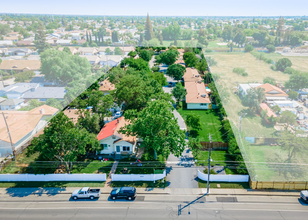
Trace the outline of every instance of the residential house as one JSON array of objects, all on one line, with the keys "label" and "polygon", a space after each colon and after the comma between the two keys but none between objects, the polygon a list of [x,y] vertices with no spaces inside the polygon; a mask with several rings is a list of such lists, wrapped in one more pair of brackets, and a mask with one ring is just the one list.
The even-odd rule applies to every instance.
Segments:
[{"label": "residential house", "polygon": [[33,41],[27,40],[19,40],[21,41],[17,41],[16,44],[18,46],[34,46],[34,45]]},{"label": "residential house", "polygon": [[119,55],[102,55],[100,56],[99,57],[99,65],[104,67],[105,66],[114,67],[118,65],[120,63],[123,58],[123,56]]},{"label": "residential house", "polygon": [[260,103],[260,113],[263,109],[266,113],[267,115],[267,117],[271,117],[272,116],[276,118],[277,116],[266,103]]},{"label": "residential house", "polygon": [[250,89],[263,85],[259,83],[250,83],[248,84],[239,84],[238,90],[241,98],[242,97],[243,97],[247,95],[249,89]]},{"label": "residential house", "polygon": [[9,46],[13,45],[13,41],[11,40],[0,40],[0,46]]},{"label": "residential house", "polygon": [[0,103],[6,100],[6,98],[0,97]]},{"label": "residential house", "polygon": [[48,99],[54,98],[55,99],[59,100],[63,100],[65,95],[67,91],[65,88],[66,87],[38,87],[34,90],[28,91],[23,95],[23,98],[27,101],[31,100],[32,99],[36,99],[40,101],[44,102]]},{"label": "residential house", "polygon": [[185,88],[187,92],[185,99],[185,101],[187,105],[187,109],[210,109],[213,107],[212,106],[209,94],[210,94],[207,90],[206,92],[206,88],[203,82],[185,82]]},{"label": "residential house", "polygon": [[39,60],[3,60],[1,64],[0,65],[0,70],[2,70],[8,72],[14,71],[15,73],[27,71],[33,71],[37,74],[39,74],[41,65],[41,61]]},{"label": "residential house", "polygon": [[31,49],[27,48],[9,48],[5,54],[11,56],[25,56],[31,54],[33,51]]},{"label": "residential house", "polygon": [[203,80],[202,78],[196,69],[190,68],[186,68],[186,71],[183,76],[185,84],[187,82],[202,82]]},{"label": "residential house", "polygon": [[77,43],[79,45],[81,45],[85,43],[86,41],[86,39],[80,39],[82,40],[78,40]]},{"label": "residential house", "polygon": [[30,83],[37,83],[43,86],[53,86],[57,84],[51,81],[48,81],[46,80],[44,75],[36,75],[38,76],[34,76],[31,80]]},{"label": "residential house", "polygon": [[124,55],[128,55],[128,53],[135,50],[135,47],[133,46],[126,46],[124,47],[120,47],[120,48],[124,54]]},{"label": "residential house", "polygon": [[0,103],[0,109],[3,110],[17,110],[21,108],[24,103],[25,100],[23,99],[6,99],[5,101],[1,102]]},{"label": "residential house", "polygon": [[269,104],[271,104],[275,101],[286,101],[288,97],[288,95],[283,91],[279,88],[275,86],[268,83],[255,87],[256,89],[259,88],[263,88],[265,93],[265,102]]},{"label": "residential house", "polygon": [[82,39],[82,35],[79,34],[81,33],[70,33],[69,35],[71,36],[71,40],[75,40],[78,41]]},{"label": "residential house", "polygon": [[37,83],[17,83],[0,89],[0,96],[7,96],[7,98],[12,99],[18,99],[22,98],[25,93],[32,90],[33,91],[41,85]]},{"label": "residential house", "polygon": [[69,46],[71,44],[71,40],[61,39],[60,39],[56,41],[56,45]]},{"label": "residential house", "polygon": [[7,36],[9,37],[5,36],[4,35],[3,40],[7,40],[11,41],[16,42],[20,39],[19,38],[18,36]]},{"label": "residential house", "polygon": [[99,52],[98,51],[96,48],[92,47],[79,47],[78,49],[78,53],[81,55],[95,55]]},{"label": "residential house", "polygon": [[[58,109],[51,107],[47,105],[43,105],[29,111],[0,111],[0,114],[4,113],[6,122],[5,124],[4,117],[0,117],[0,154],[3,156],[10,154],[14,149],[16,150],[23,145],[33,138],[33,136],[43,129],[47,124],[49,118],[55,115],[58,111]],[[10,132],[10,136],[9,136],[6,125],[7,124]],[[13,145],[13,150],[11,145],[11,144]]]},{"label": "residential house", "polygon": [[134,154],[136,151],[137,138],[135,136],[131,136],[119,133],[119,130],[130,122],[126,121],[123,116],[119,118],[110,122],[106,124],[105,125],[99,133],[97,137],[98,140],[103,148],[98,154],[107,154],[112,155],[116,158],[114,159],[119,159],[123,156]]},{"label": "residential house", "polygon": [[80,55],[80,57],[83,57],[87,59],[92,66],[93,64],[93,66],[98,64],[100,61],[100,57],[96,55]]},{"label": "residential house", "polygon": [[112,91],[116,89],[114,84],[111,83],[108,79],[108,78],[98,84],[100,85],[99,89],[100,91],[104,92],[105,96],[107,94],[110,94],[110,91]]},{"label": "residential house", "polygon": [[115,47],[100,47],[98,49],[98,54],[101,55],[106,55],[106,52],[105,52],[107,48],[110,48],[108,49],[112,52],[110,53],[113,54],[115,49]]}]

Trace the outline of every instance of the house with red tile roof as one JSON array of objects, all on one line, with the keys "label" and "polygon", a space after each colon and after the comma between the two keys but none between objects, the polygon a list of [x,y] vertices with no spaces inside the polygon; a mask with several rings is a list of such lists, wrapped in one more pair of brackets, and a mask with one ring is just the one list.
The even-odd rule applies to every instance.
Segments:
[{"label": "house with red tile roof", "polygon": [[123,117],[119,118],[114,120],[106,124],[105,125],[101,130],[97,136],[97,138],[99,141],[102,148],[102,150],[98,153],[101,154],[106,154],[113,155],[116,159],[121,157],[122,156],[134,154],[136,150],[137,137],[123,134],[122,134],[118,131],[130,122]]},{"label": "house with red tile roof", "polygon": [[265,98],[266,103],[271,104],[275,101],[286,101],[288,97],[288,96],[284,91],[277,87],[268,83],[255,87],[255,89],[259,88],[263,88],[265,93]]}]

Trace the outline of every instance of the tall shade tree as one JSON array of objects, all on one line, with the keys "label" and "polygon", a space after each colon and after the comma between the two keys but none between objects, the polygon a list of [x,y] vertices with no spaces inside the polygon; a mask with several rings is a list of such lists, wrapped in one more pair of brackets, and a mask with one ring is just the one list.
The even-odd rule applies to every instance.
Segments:
[{"label": "tall shade tree", "polygon": [[41,67],[41,74],[43,74],[47,80],[55,81],[61,85],[67,85],[67,83],[84,78],[91,75],[91,66],[87,59],[72,55],[67,53],[63,51],[49,49],[40,54],[42,64]]},{"label": "tall shade tree", "polygon": [[186,89],[180,84],[182,83],[177,83],[175,87],[172,91],[172,93],[175,98],[178,104],[181,100],[183,100],[186,94],[187,94]]},{"label": "tall shade tree", "polygon": [[186,66],[189,67],[195,67],[199,59],[196,57],[195,53],[191,52],[186,52],[185,54],[184,52],[183,58]]},{"label": "tall shade tree", "polygon": [[205,59],[201,59],[196,65],[196,68],[200,73],[204,73],[207,69],[208,71],[208,66],[206,60]]},{"label": "tall shade tree", "polygon": [[35,35],[35,42],[34,40],[35,45],[38,50],[39,53],[41,53],[50,48],[50,46],[47,42],[46,39],[46,35],[44,27],[44,25],[40,22],[38,26],[37,31]]},{"label": "tall shade tree", "polygon": [[82,110],[79,112],[79,116],[78,120],[77,125],[79,128],[83,128],[87,130],[89,133],[98,134],[100,130],[100,122],[99,115],[97,114],[91,114],[91,112],[87,110]]},{"label": "tall shade tree", "polygon": [[290,126],[288,125],[295,125],[297,123],[296,120],[296,116],[293,112],[286,110],[288,111],[283,111],[280,116],[279,122],[281,123],[285,123],[287,124],[286,129]]},{"label": "tall shade tree", "polygon": [[87,150],[94,151],[100,147],[98,140],[96,139],[96,135],[91,134],[84,129],[80,129],[76,128],[71,120],[62,112],[53,117],[50,121],[49,125],[43,129],[45,133],[36,138],[34,138],[31,144],[34,149],[39,152],[39,159],[42,161],[59,161],[64,164],[67,172],[69,174],[73,166],[73,162],[77,161],[77,157],[85,154]]},{"label": "tall shade tree", "polygon": [[141,146],[155,150],[157,153],[162,154],[166,159],[170,153],[174,154],[176,157],[180,156],[185,148],[185,135],[178,125],[177,120],[174,116],[172,112],[173,108],[171,104],[167,101],[163,100],[156,100],[149,102],[146,108],[139,112],[133,111],[127,111],[124,116],[131,119],[131,124],[126,126],[122,131],[123,133],[135,135],[139,136],[143,141]]},{"label": "tall shade tree", "polygon": [[126,109],[137,109],[139,110],[144,107],[149,100],[154,91],[153,87],[150,85],[143,79],[138,75],[125,75],[120,81],[119,83],[115,85],[116,87],[115,97],[119,105],[123,102],[125,103]]},{"label": "tall shade tree", "polygon": [[183,76],[186,69],[185,68],[185,67],[179,64],[173,64],[169,66],[168,67],[166,73],[168,75],[172,77],[176,80],[180,80]]},{"label": "tall shade tree", "polygon": [[156,61],[159,63],[163,63],[169,65],[170,65],[174,64],[179,54],[180,53],[176,50],[169,50],[167,51],[162,53],[158,56],[156,56]]},{"label": "tall shade tree", "polygon": [[150,40],[154,38],[155,38],[155,34],[154,34],[152,25],[150,19],[149,14],[147,14],[147,17],[145,27],[145,40],[149,41]]},{"label": "tall shade tree", "polygon": [[284,72],[287,67],[291,67],[292,65],[292,61],[291,63],[290,59],[286,58],[282,58],[278,60],[275,65],[276,65],[276,69],[280,71]]},{"label": "tall shade tree", "polygon": [[289,80],[285,83],[285,87],[288,89],[292,89],[296,91],[300,90],[298,89],[303,89],[308,87],[308,73],[296,72],[296,73],[291,75]]}]

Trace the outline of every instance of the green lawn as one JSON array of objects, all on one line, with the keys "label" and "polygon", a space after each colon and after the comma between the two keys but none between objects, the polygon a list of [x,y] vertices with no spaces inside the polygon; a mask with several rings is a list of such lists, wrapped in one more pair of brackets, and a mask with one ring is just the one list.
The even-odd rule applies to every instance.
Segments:
[{"label": "green lawn", "polygon": [[221,126],[222,128],[220,117],[217,112],[216,110],[185,110],[182,108],[178,110],[178,111],[184,119],[185,120],[187,114],[191,114],[198,115],[200,118],[201,125],[201,129],[198,134],[199,140],[202,141],[209,142],[209,134],[211,134],[213,143],[214,142],[223,142],[221,135]]},{"label": "green lawn", "polygon": [[165,178],[164,179],[153,182],[154,181],[136,181],[132,182],[128,181],[129,182],[123,181],[115,181],[111,182],[111,187],[122,187],[129,186],[139,188],[163,188],[167,187],[167,182]]},{"label": "green lawn", "polygon": [[[211,165],[214,166],[229,166],[233,164],[228,161],[232,161],[234,160],[230,158],[228,152],[226,151],[211,151],[211,160],[212,158]],[[197,157],[196,156],[197,161],[196,165],[201,166],[206,166],[208,165],[209,151],[203,151],[199,153]],[[227,174],[236,174],[236,169],[225,168],[226,175]]]},{"label": "green lawn", "polygon": [[[250,189],[249,183],[247,182],[232,183],[222,182],[210,182],[210,188],[217,188],[234,189]],[[201,188],[207,188],[207,183],[206,181],[198,180],[198,187]],[[221,185],[220,186],[219,188],[217,184]]]},{"label": "green lawn", "polygon": [[105,183],[105,182],[63,182],[58,181],[54,182],[1,182],[0,185],[1,188],[8,188],[17,187],[15,188],[22,187],[104,187]]},{"label": "green lawn", "polygon": [[108,174],[110,171],[113,164],[113,161],[109,161],[103,162],[96,160],[92,160],[94,161],[87,161],[74,164],[74,166],[71,173],[89,173],[87,174],[96,173],[104,173]]}]

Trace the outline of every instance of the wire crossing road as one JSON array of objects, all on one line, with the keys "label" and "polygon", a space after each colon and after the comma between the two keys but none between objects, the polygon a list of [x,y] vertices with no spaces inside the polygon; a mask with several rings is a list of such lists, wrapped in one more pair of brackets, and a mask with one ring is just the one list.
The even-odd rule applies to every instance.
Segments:
[{"label": "wire crossing road", "polygon": [[43,194],[45,195],[31,195],[23,197],[12,197],[8,195],[1,195],[0,202],[0,219],[45,219],[109,219],[123,219],[127,220],[150,219],[235,219],[243,220],[252,219],[266,219],[270,220],[281,219],[306,219],[308,214],[308,206],[300,201],[298,197],[280,196],[256,196],[210,195],[205,197],[193,204],[182,210],[181,215],[178,217],[178,204],[185,206],[198,197],[197,195],[161,195],[139,194],[135,201],[124,201],[126,200],[111,201],[106,194],[96,201],[85,200],[71,201],[68,194],[60,194],[52,196]]}]

